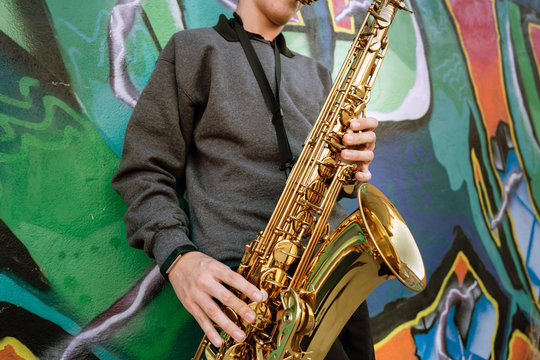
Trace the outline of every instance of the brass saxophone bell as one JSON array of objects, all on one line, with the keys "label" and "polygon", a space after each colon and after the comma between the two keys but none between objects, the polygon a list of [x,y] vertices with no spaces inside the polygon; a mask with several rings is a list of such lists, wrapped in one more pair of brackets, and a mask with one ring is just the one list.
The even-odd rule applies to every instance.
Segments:
[{"label": "brass saxophone bell", "polygon": [[425,270],[421,255],[412,234],[401,216],[395,207],[385,195],[374,186],[367,184],[362,184],[358,192],[358,199],[363,221],[376,249],[391,271],[405,286],[414,291],[420,291],[424,289],[426,284]]}]

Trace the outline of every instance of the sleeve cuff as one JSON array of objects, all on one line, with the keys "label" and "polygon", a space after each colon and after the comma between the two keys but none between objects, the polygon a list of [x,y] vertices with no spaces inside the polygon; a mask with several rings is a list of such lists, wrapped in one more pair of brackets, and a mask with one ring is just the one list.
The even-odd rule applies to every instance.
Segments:
[{"label": "sleeve cuff", "polygon": [[179,255],[191,251],[197,250],[197,247],[193,244],[185,233],[180,229],[173,228],[169,229],[165,229],[160,231],[154,235],[152,253],[162,273],[163,274]]}]

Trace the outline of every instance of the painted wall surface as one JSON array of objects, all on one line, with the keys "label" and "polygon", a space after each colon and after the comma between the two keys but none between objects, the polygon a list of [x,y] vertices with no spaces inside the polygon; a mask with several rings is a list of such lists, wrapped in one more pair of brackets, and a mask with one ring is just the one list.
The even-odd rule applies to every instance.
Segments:
[{"label": "painted wall surface", "polygon": [[[235,0],[0,0],[0,359],[189,359],[202,334],[146,255],[127,246],[122,218],[126,206],[108,184],[119,162],[126,123],[158,55],[172,33],[183,29],[214,25],[220,13],[231,14]],[[395,204],[411,228],[424,259],[428,278],[427,290],[417,295],[393,280],[384,283],[368,297],[378,359],[540,359],[540,147],[540,3],[536,0],[409,0],[415,14],[400,13],[390,30],[390,48],[375,86],[368,112],[380,120],[375,161],[372,165],[373,181]],[[284,31],[290,48],[313,57],[336,71],[370,3],[364,0],[320,0],[293,19]],[[343,203],[352,212],[354,200]]]}]

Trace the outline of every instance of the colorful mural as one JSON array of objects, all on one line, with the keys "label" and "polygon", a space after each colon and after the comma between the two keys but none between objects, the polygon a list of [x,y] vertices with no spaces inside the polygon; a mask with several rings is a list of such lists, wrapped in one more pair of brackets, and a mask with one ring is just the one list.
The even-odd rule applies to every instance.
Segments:
[{"label": "colorful mural", "polygon": [[[97,0],[82,2],[54,0],[0,0],[0,248],[0,359],[189,359],[201,336],[194,321],[182,307],[153,264],[142,252],[127,247],[122,219],[126,207],[109,185],[119,161],[125,127],[139,94],[148,79],[159,53],[174,31],[213,25],[220,13],[232,14],[236,0]],[[540,3],[535,0],[409,0],[413,14],[400,13],[390,31],[390,49],[376,83],[368,113],[380,119],[373,182],[396,204],[415,236],[424,259],[428,276],[427,290],[419,294],[412,293],[395,280],[385,282],[368,297],[377,359],[540,359],[540,144]],[[336,72],[369,5],[369,0],[322,0],[305,8],[284,28],[288,44],[293,50],[315,58]],[[353,200],[342,201],[351,212],[356,206]]]}]

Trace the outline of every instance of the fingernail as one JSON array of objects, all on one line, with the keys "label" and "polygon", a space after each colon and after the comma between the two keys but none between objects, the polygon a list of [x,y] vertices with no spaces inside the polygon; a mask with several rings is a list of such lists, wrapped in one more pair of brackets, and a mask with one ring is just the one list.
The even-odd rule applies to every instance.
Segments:
[{"label": "fingernail", "polygon": [[213,336],[215,337],[212,337],[211,342],[215,345],[213,346],[220,347],[222,345],[222,341],[221,337],[217,336]]},{"label": "fingernail", "polygon": [[352,142],[354,140],[354,136],[350,134],[346,134],[344,137],[344,140],[348,142]]},{"label": "fingernail", "polygon": [[238,331],[234,331],[232,335],[233,335],[234,339],[237,341],[242,341],[244,337],[244,334],[240,331],[236,330]]},{"label": "fingernail", "polygon": [[247,312],[244,317],[247,321],[251,323],[252,322],[255,320],[255,314],[251,312]]},{"label": "fingernail", "polygon": [[259,292],[255,292],[252,294],[252,298],[257,302],[259,302],[263,301],[263,295]]}]

